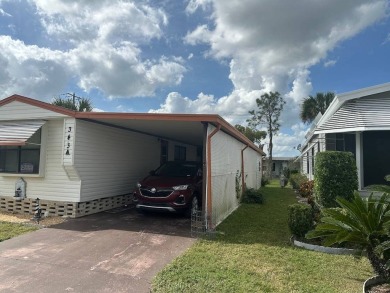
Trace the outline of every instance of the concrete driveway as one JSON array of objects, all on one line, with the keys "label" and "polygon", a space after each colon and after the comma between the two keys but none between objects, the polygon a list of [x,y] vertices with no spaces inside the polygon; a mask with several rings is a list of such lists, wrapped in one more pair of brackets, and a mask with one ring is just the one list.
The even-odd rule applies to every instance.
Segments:
[{"label": "concrete driveway", "polygon": [[133,208],[117,213],[111,213],[105,212],[77,219],[72,219],[59,225],[38,230],[0,243],[0,292],[138,292],[149,292],[152,278],[167,264],[193,244],[196,239],[190,238],[190,223],[189,219],[173,215],[139,214]]}]

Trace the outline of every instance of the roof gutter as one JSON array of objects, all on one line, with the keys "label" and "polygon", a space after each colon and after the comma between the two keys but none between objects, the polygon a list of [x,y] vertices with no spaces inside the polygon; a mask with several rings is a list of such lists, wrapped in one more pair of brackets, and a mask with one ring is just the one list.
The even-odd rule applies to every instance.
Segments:
[{"label": "roof gutter", "polygon": [[211,168],[211,139],[221,128],[221,124],[218,124],[216,128],[207,136],[207,194],[206,192],[207,198],[206,200],[207,204],[207,208],[206,225],[206,229],[207,229],[211,228],[209,226],[211,222],[212,225],[212,217],[211,219],[212,213],[212,189]]}]

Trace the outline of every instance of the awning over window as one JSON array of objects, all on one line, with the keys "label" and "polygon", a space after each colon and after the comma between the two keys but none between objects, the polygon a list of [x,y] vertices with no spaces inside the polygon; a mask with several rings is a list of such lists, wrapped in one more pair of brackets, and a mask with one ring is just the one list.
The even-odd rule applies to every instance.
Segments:
[{"label": "awning over window", "polygon": [[27,140],[37,131],[43,126],[46,121],[42,120],[26,120],[22,121],[0,121],[0,146],[18,146],[25,145]]}]

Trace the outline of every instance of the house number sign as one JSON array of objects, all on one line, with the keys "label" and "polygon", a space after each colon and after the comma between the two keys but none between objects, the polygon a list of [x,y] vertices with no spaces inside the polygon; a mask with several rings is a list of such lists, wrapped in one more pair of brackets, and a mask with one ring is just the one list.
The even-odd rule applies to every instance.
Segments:
[{"label": "house number sign", "polygon": [[75,121],[72,119],[67,119],[65,120],[64,131],[64,164],[72,164],[73,158],[74,143],[75,129]]},{"label": "house number sign", "polygon": [[70,144],[71,137],[72,127],[66,127],[68,128],[67,133],[68,133],[67,137],[66,148],[66,153],[64,154],[69,155],[70,155],[70,151],[71,143]]}]

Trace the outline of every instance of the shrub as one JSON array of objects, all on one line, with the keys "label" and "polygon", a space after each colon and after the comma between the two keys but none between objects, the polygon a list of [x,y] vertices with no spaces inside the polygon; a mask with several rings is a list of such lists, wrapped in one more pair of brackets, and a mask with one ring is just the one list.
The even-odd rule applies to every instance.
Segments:
[{"label": "shrub", "polygon": [[264,200],[263,196],[259,189],[247,188],[243,194],[241,201],[242,203],[257,204],[261,204],[265,201]]},{"label": "shrub", "polygon": [[315,181],[311,180],[301,183],[301,184],[299,188],[299,194],[301,197],[308,198],[313,196],[314,182]]},{"label": "shrub", "polygon": [[288,222],[289,228],[292,234],[297,237],[304,237],[306,233],[313,229],[314,227],[313,214],[312,209],[310,206],[302,204],[293,204],[288,207]]},{"label": "shrub", "polygon": [[295,174],[299,174],[299,170],[290,170],[290,175]]},{"label": "shrub", "polygon": [[291,185],[293,189],[299,189],[300,185],[304,182],[308,181],[307,177],[305,175],[298,173],[294,173],[296,174],[291,174],[289,180]]},{"label": "shrub", "polygon": [[269,184],[269,179],[267,177],[263,176],[261,178],[261,186],[263,187]]},{"label": "shrub", "polygon": [[317,203],[326,208],[331,207],[337,207],[336,197],[340,197],[349,200],[353,199],[354,195],[354,191],[358,189],[358,185],[357,170],[353,154],[349,152],[325,151],[326,152],[321,152],[316,155],[315,174],[316,178],[314,186],[314,191]]},{"label": "shrub", "polygon": [[390,280],[390,270],[389,265],[390,256],[387,252],[390,247],[390,238],[388,229],[390,225],[390,194],[385,194],[380,198],[374,198],[372,194],[367,199],[362,199],[357,191],[351,201],[338,197],[337,202],[343,209],[334,209],[330,208],[322,210],[323,215],[321,219],[321,223],[312,231],[307,234],[307,239],[318,238],[323,238],[325,246],[330,246],[334,244],[341,244],[346,243],[355,245],[362,250],[366,252],[367,257],[376,273],[386,279]]}]

